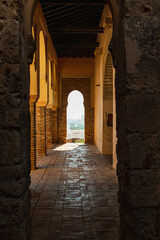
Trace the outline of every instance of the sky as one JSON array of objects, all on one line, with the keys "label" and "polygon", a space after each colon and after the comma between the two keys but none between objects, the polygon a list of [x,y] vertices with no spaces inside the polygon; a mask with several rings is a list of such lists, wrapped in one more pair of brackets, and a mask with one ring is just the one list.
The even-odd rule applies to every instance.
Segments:
[{"label": "sky", "polygon": [[67,118],[72,119],[81,119],[81,116],[84,115],[83,95],[78,91],[73,91],[69,94],[68,99],[67,116]]}]

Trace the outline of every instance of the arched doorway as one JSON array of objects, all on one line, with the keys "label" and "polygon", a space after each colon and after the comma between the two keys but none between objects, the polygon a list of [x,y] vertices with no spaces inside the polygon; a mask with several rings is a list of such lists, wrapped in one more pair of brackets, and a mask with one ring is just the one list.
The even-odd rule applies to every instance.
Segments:
[{"label": "arched doorway", "polygon": [[67,121],[66,123],[67,115],[66,117],[67,112],[68,98],[69,94],[76,89],[82,94],[84,98],[85,116],[85,143],[93,143],[94,139],[94,107],[92,106],[91,91],[91,78],[62,78],[61,81],[61,93],[60,91],[61,104],[58,109],[58,143],[66,143]]},{"label": "arched doorway", "polygon": [[84,99],[82,94],[78,91],[74,90],[68,96],[67,116],[67,142],[79,142],[84,143],[85,129],[85,120],[84,115],[85,117],[84,104]]}]

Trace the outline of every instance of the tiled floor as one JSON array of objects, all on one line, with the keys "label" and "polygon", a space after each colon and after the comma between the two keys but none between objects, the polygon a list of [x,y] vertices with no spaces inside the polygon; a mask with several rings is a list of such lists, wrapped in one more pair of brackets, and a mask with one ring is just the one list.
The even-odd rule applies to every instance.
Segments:
[{"label": "tiled floor", "polygon": [[31,186],[32,200],[32,240],[117,240],[119,220],[119,215],[117,199],[117,191],[118,185],[115,173],[110,164],[111,160],[109,156],[101,155],[94,145],[63,144],[65,145],[57,145],[54,149],[49,152],[48,156],[42,158],[39,162],[37,170],[31,172],[31,176],[32,182]]}]

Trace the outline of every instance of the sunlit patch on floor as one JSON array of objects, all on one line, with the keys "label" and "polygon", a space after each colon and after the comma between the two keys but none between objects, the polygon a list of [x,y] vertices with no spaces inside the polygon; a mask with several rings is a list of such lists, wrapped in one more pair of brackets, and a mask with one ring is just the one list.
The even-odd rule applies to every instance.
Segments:
[{"label": "sunlit patch on floor", "polygon": [[84,145],[81,143],[68,143],[66,144],[62,144],[64,145],[57,146],[53,149],[50,151],[70,151],[80,146],[80,145]]}]

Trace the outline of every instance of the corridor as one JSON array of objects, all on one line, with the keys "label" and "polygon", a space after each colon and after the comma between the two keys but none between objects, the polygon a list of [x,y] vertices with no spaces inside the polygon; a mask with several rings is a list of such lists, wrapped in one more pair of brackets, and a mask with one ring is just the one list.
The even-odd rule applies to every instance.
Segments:
[{"label": "corridor", "polygon": [[32,199],[31,203],[32,211],[32,240],[82,240],[117,240],[119,220],[119,208],[117,200],[117,194],[118,184],[115,171],[111,166],[111,158],[108,156],[102,155],[94,145],[78,144],[66,144],[62,145],[56,145],[54,149],[50,150],[47,156],[40,158],[37,167],[38,169],[31,172],[31,188]]}]

